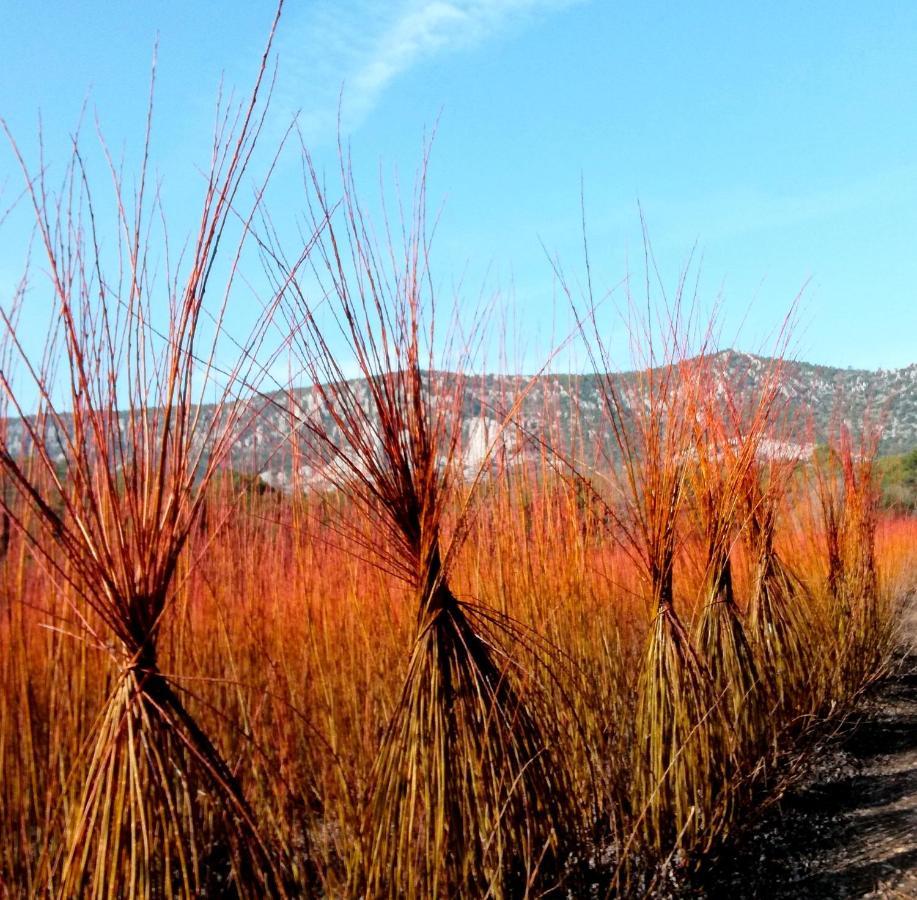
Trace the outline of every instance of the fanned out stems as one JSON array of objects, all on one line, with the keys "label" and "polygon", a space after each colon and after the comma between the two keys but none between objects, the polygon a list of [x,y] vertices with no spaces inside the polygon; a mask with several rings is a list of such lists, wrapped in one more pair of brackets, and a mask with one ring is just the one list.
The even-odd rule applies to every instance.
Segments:
[{"label": "fanned out stems", "polygon": [[843,545],[845,589],[851,598],[858,597],[863,615],[872,622],[877,611],[878,597],[878,581],[875,553],[875,538],[878,504],[878,493],[874,471],[881,430],[868,421],[863,424],[859,441],[855,441],[849,428],[841,427],[837,451],[842,468],[844,487],[844,510]]},{"label": "fanned out stems", "polygon": [[720,711],[707,674],[675,609],[673,579],[678,543],[678,524],[684,501],[690,437],[684,393],[683,348],[674,342],[658,369],[652,369],[625,404],[609,388],[607,408],[620,422],[629,411],[632,422],[615,430],[624,461],[624,487],[625,531],[638,555],[656,612],[637,687],[633,773],[636,823],[647,850],[661,859],[677,849],[689,854],[705,845],[716,832],[715,821],[724,778],[724,761],[717,752],[716,735],[721,731]]},{"label": "fanned out stems", "polygon": [[830,446],[816,447],[812,460],[815,494],[825,548],[825,557],[827,570],[825,587],[830,600],[837,605],[842,616],[850,613],[844,588],[843,528],[845,496],[843,474],[839,457],[834,448]]},{"label": "fanned out stems", "polygon": [[797,459],[772,457],[766,460],[754,459],[746,472],[743,495],[746,513],[745,537],[752,566],[752,576],[748,615],[748,629],[755,649],[759,667],[769,695],[769,709],[773,717],[772,727],[768,729],[775,743],[779,740],[781,731],[796,712],[812,706],[811,684],[806,677],[810,665],[807,637],[809,627],[800,600],[803,588],[780,557],[775,544],[781,501],[787,494],[790,480],[797,466]]},{"label": "fanned out stems", "polygon": [[[487,322],[479,313],[465,330],[456,306],[446,332],[429,271],[424,162],[409,212],[385,223],[380,241],[357,200],[349,157],[341,150],[341,196],[332,197],[303,150],[308,205],[301,253],[288,260],[256,184],[252,208],[240,209],[239,190],[263,121],[264,61],[249,103],[220,108],[199,229],[174,266],[145,160],[132,195],[115,165],[116,242],[100,228],[101,207],[78,141],[56,193],[43,157],[33,178],[19,154],[54,306],[48,344],[32,355],[22,317],[33,319],[32,265],[0,318],[0,892],[59,897],[323,896],[416,898],[650,895],[661,875],[685,885],[741,827],[762,796],[745,787],[781,788],[796,773],[771,766],[850,704],[890,659],[894,593],[913,589],[914,519],[883,522],[878,546],[874,463],[879,431],[835,429],[829,450],[804,463],[781,453],[798,436],[777,360],[751,397],[722,379],[709,325],[701,336],[685,309],[687,269],[672,302],[652,303],[652,255],[647,244],[647,312],[627,296],[635,375],[613,375],[592,292],[572,305],[593,373],[541,383],[523,376],[471,382]],[[248,337],[235,342],[224,327],[225,310],[257,216],[257,245],[273,287]],[[283,432],[271,451],[293,465],[292,495],[225,468],[278,425]],[[288,344],[311,385],[306,391],[255,394]],[[463,430],[470,410],[486,409],[498,419],[495,432]],[[681,598],[701,598],[697,630],[684,625]],[[821,526],[794,535],[794,516],[814,513]],[[751,578],[746,595],[739,544],[745,538]],[[281,321],[281,350],[268,351],[267,334]],[[774,786],[751,780],[764,770],[780,775]],[[228,343],[236,364],[216,367]],[[593,382],[603,418],[594,425]],[[216,271],[227,275],[213,304]]]},{"label": "fanned out stems", "polygon": [[749,756],[754,757],[761,711],[758,673],[735,598],[732,573],[731,548],[736,526],[737,491],[735,482],[749,449],[730,446],[715,433],[716,423],[703,411],[700,418],[706,428],[696,438],[697,463],[692,478],[696,517],[699,521],[704,552],[704,573],[700,616],[697,629],[697,646],[709,672],[714,697],[723,712],[714,721],[723,728],[718,738],[724,758],[731,769],[740,771]]},{"label": "fanned out stems", "polygon": [[826,587],[843,658],[841,694],[856,694],[875,675],[886,652],[889,635],[882,609],[875,555],[878,500],[874,469],[882,429],[867,419],[856,436],[845,422],[837,426],[828,447],[814,457],[815,492],[822,523],[828,558]]},{"label": "fanned out stems", "polygon": [[[458,600],[450,584],[450,568],[467,532],[471,497],[494,447],[492,441],[476,471],[462,473],[461,424],[468,368],[481,341],[481,316],[462,334],[457,317],[440,345],[428,258],[424,162],[409,215],[401,211],[401,235],[394,237],[386,214],[384,241],[379,243],[356,197],[349,158],[341,151],[342,199],[332,202],[304,150],[312,229],[323,231],[311,272],[320,304],[310,300],[309,285],[291,277],[276,247],[268,253],[287,285],[285,311],[298,355],[314,386],[310,406],[293,411],[309,463],[360,509],[367,531],[353,536],[380,566],[410,585],[418,616],[404,685],[382,740],[364,807],[350,893],[371,897],[519,896],[557,876],[558,851],[573,815],[567,776],[551,748],[535,683],[518,665],[517,651],[527,643],[521,629],[495,612]],[[364,382],[349,381],[344,370],[351,359]],[[444,515],[450,501],[459,508],[446,532]],[[453,372],[438,371],[437,358],[452,364]]]},{"label": "fanned out stems", "polygon": [[767,714],[762,679],[736,600],[733,580],[732,555],[748,515],[755,513],[747,497],[752,472],[759,464],[760,454],[780,451],[764,444],[771,432],[780,381],[780,346],[755,395],[743,395],[733,382],[737,374],[729,371],[729,357],[711,356],[698,360],[692,373],[694,444],[694,463],[690,469],[694,513],[699,527],[704,556],[704,571],[702,605],[697,634],[698,648],[709,670],[715,696],[723,711],[723,749],[739,774],[757,764],[763,740],[767,737]]},{"label": "fanned out stems", "polygon": [[[678,852],[685,858],[713,842],[723,810],[724,761],[716,746],[720,711],[705,667],[675,609],[674,568],[680,544],[680,522],[684,509],[692,440],[689,356],[692,322],[684,303],[689,268],[684,269],[673,298],[653,307],[650,277],[659,277],[647,242],[647,311],[641,314],[630,297],[627,325],[633,359],[639,371],[631,388],[614,376],[609,354],[602,338],[589,282],[588,305],[582,314],[561,276],[562,284],[577,316],[597,379],[606,433],[606,468],[612,472],[613,497],[605,502],[607,515],[615,525],[619,541],[641,575],[647,598],[655,614],[637,684],[633,777],[632,833],[647,854],[660,861]],[[703,358],[711,336],[708,331],[698,343],[697,354]]]},{"label": "fanned out stems", "polygon": [[[283,892],[277,867],[266,847],[235,774],[193,715],[160,661],[160,648],[189,535],[198,520],[207,488],[254,408],[237,396],[238,385],[255,382],[259,370],[251,361],[264,344],[272,304],[254,324],[239,361],[219,384],[213,369],[230,291],[251,221],[234,206],[263,121],[268,58],[277,22],[275,18],[252,93],[239,105],[219,103],[198,230],[174,267],[167,234],[155,230],[163,211],[148,172],[153,103],[151,90],[142,162],[132,194],[123,187],[123,175],[107,155],[114,192],[116,249],[103,248],[98,229],[103,215],[77,138],[59,191],[53,192],[44,158],[35,177],[10,137],[25,179],[54,300],[51,334],[42,360],[33,360],[11,314],[2,312],[8,343],[40,408],[30,416],[9,367],[0,371],[0,383],[25,432],[21,444],[0,432],[0,469],[9,486],[0,502],[58,588],[62,612],[88,646],[111,656],[108,697],[69,778],[78,802],[58,802],[39,868],[40,892],[62,897],[193,897],[207,893],[258,896]],[[218,251],[231,238],[226,224],[239,217],[236,248],[224,255]],[[212,284],[218,257],[228,272],[223,289]],[[209,319],[212,337],[202,337],[201,322]],[[61,358],[59,379],[51,361]]]}]

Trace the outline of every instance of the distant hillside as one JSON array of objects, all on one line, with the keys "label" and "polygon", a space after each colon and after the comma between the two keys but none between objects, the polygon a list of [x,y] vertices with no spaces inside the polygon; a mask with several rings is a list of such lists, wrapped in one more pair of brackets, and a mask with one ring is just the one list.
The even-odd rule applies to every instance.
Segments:
[{"label": "distant hillside", "polygon": [[[783,391],[800,423],[796,438],[807,443],[824,441],[830,424],[839,416],[856,426],[869,414],[884,423],[881,453],[901,453],[917,447],[917,363],[902,369],[870,371],[834,368],[799,362],[785,362]],[[552,374],[537,378],[528,390],[518,416],[521,432],[508,432],[501,443],[501,453],[511,455],[532,451],[525,445],[524,432],[542,434],[548,426],[552,443],[566,443],[574,432],[587,444],[602,439],[607,430],[602,421],[601,398],[597,376]],[[325,483],[322,471],[300,458],[294,462],[287,438],[295,424],[288,411],[289,396],[280,392],[266,396],[252,411],[251,423],[231,453],[230,466],[240,472],[258,473],[268,483],[281,488],[290,484],[294,464],[300,467],[299,476],[305,483]],[[466,468],[476,468],[497,431],[498,424],[517,396],[529,383],[528,377],[485,375],[469,379],[462,410],[463,451]],[[765,357],[727,350],[715,356],[720,379],[741,391],[754,391],[760,386],[772,361]],[[311,388],[293,390],[296,408],[321,417]],[[447,389],[455,375],[443,371],[426,375],[434,396]],[[636,376],[633,372],[616,375],[624,394]],[[10,421],[10,446],[17,447],[16,432],[22,430],[21,422]],[[772,452],[806,452],[807,446],[771,447]],[[333,424],[322,416],[322,425],[334,432]],[[578,408],[581,416],[578,428],[574,411]],[[366,393],[357,380],[357,395]]]},{"label": "distant hillside", "polygon": [[[830,425],[839,416],[855,425],[871,414],[884,422],[882,453],[900,453],[917,446],[917,364],[899,370],[877,371],[841,369],[797,362],[786,362],[783,389],[794,414],[799,417],[801,440],[819,442],[825,439]],[[554,442],[565,443],[576,428],[575,409],[580,411],[579,437],[587,443],[601,439],[607,430],[602,420],[600,387],[595,376],[553,374],[538,378],[527,392],[518,417],[524,431],[541,435],[548,426]],[[491,442],[504,412],[510,408],[517,394],[527,386],[530,380],[516,376],[484,375],[469,380],[463,407],[463,451],[467,468],[474,468]],[[276,405],[265,408],[234,452],[232,466],[246,471],[258,470],[267,482],[282,487],[289,483],[293,462],[282,439],[290,430],[291,419]],[[721,380],[744,392],[759,388],[772,361],[764,357],[725,350],[716,357]],[[510,430],[500,448],[506,454],[525,453],[524,438]],[[294,392],[297,405],[304,410],[316,409],[309,388]],[[434,395],[454,377],[448,373],[428,374]],[[300,476],[306,481],[324,481],[321,471],[301,463]],[[772,452],[806,452],[806,447],[771,447]],[[623,388],[635,378],[634,372],[617,375]],[[257,459],[269,447],[275,450],[273,457],[262,464]],[[277,404],[285,404],[281,395],[273,396]],[[330,422],[323,425],[334,430]]]}]

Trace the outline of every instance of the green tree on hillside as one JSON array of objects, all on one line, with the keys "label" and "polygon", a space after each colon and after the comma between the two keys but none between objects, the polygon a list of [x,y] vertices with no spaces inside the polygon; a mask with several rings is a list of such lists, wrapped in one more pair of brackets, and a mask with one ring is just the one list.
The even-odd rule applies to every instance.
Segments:
[{"label": "green tree on hillside", "polygon": [[905,511],[917,511],[917,447],[906,454],[880,458],[877,470],[880,476],[883,504],[884,506]]},{"label": "green tree on hillside", "polygon": [[917,492],[917,447],[904,456],[902,463],[902,480],[905,486],[912,492]]}]

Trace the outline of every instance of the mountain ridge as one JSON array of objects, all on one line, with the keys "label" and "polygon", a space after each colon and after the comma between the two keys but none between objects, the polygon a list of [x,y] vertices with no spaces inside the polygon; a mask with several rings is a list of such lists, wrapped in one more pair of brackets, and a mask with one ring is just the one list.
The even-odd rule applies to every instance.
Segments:
[{"label": "mountain ridge", "polygon": [[[781,386],[790,413],[799,423],[805,443],[793,446],[773,440],[774,452],[807,454],[812,444],[825,441],[833,424],[842,419],[856,428],[863,422],[876,419],[884,425],[880,449],[883,454],[899,453],[917,446],[917,363],[896,369],[878,370],[839,368],[785,358]],[[584,441],[596,440],[606,428],[602,421],[602,403],[599,388],[600,374],[567,372],[536,375],[508,375],[489,373],[468,376],[462,406],[462,438],[466,469],[474,471],[500,427],[501,420],[522,389],[527,390],[516,417],[522,432],[542,432],[548,425],[562,441],[570,437],[575,425]],[[743,392],[759,389],[775,359],[728,348],[711,355],[718,378]],[[293,475],[291,462],[282,451],[271,466],[258,470],[262,478],[274,487],[287,488]],[[524,452],[519,435],[510,428],[498,443],[504,454],[512,456]],[[612,378],[624,385],[637,379],[645,370],[612,372]],[[299,407],[310,409],[309,396],[314,388],[293,389]],[[305,465],[300,481],[322,481],[320,472]],[[454,372],[425,372],[427,380],[455,378]],[[237,455],[231,464],[244,469],[246,460]],[[351,379],[359,394],[363,379]],[[545,422],[546,409],[550,409],[555,421]],[[279,403],[285,392],[273,395]],[[575,408],[580,413],[578,422],[573,418]]]},{"label": "mountain ridge", "polygon": [[[498,442],[505,457],[527,452],[520,434],[545,432],[546,427],[561,445],[575,432],[582,441],[599,441],[607,430],[602,420],[601,376],[594,373],[549,373],[533,376],[485,373],[467,376],[461,406],[462,444],[466,468],[476,469],[499,431],[501,419],[523,392],[516,419],[521,428],[508,430]],[[802,428],[792,436],[805,444],[784,444],[780,451],[805,455],[814,443],[823,442],[840,418],[855,427],[871,419],[883,425],[880,453],[899,453],[917,447],[917,363],[895,369],[851,369],[783,359],[781,388],[788,410]],[[259,476],[267,483],[282,490],[294,484],[326,483],[320,466],[303,462],[292,453],[289,439],[299,415],[319,416],[321,426],[333,432],[335,427],[314,395],[314,386],[260,392],[247,402],[247,424],[230,451],[228,465],[237,471]],[[740,393],[753,393],[761,387],[776,359],[729,348],[710,355],[717,381]],[[439,370],[423,373],[432,395],[447,394],[456,373]],[[27,453],[28,440],[20,419],[7,419],[7,445]],[[612,377],[625,391],[645,370],[613,372]],[[362,403],[369,400],[364,379],[354,378],[349,381]],[[203,405],[204,416],[215,408]],[[290,413],[291,394],[296,415]]]}]

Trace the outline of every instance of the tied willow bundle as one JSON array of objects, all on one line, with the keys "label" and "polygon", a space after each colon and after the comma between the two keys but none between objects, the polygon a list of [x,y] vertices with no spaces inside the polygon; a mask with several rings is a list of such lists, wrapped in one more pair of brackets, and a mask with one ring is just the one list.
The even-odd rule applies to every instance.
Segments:
[{"label": "tied willow bundle", "polygon": [[[250,897],[282,892],[278,868],[262,837],[235,773],[186,704],[184,692],[167,672],[161,653],[189,537],[198,522],[207,488],[243,427],[248,407],[234,392],[254,375],[250,361],[263,342],[270,310],[254,326],[240,361],[217,385],[212,369],[227,299],[248,227],[245,217],[221,302],[209,307],[212,275],[240,184],[263,121],[261,92],[273,30],[249,101],[219,110],[198,230],[181,261],[184,277],[171,270],[167,235],[156,236],[154,225],[163,213],[147,175],[152,115],[151,93],[143,163],[133,197],[122,187],[122,174],[111,164],[118,252],[104,251],[99,233],[101,207],[77,141],[60,192],[52,192],[45,165],[34,178],[13,142],[25,178],[54,298],[53,325],[43,357],[35,362],[12,316],[3,313],[9,352],[39,399],[39,414],[28,416],[10,365],[0,371],[0,382],[22,425],[22,439],[14,441],[8,428],[0,434],[0,467],[7,483],[0,502],[56,586],[62,620],[91,651],[106,653],[110,660],[107,698],[55,804],[37,873],[38,891],[61,897],[193,897],[209,892]],[[201,338],[201,319],[210,319],[212,338]],[[210,408],[202,406],[204,396],[216,398]],[[166,272],[155,271],[161,253]]]},{"label": "tied willow bundle", "polygon": [[628,385],[615,376],[600,332],[592,297],[580,325],[598,380],[600,403],[608,438],[603,449],[615,496],[605,503],[606,516],[615,526],[617,536],[639,574],[654,616],[637,682],[632,765],[632,837],[652,859],[662,861],[677,853],[684,860],[715,842],[723,820],[726,762],[719,751],[718,738],[724,728],[709,674],[675,608],[674,571],[680,543],[692,440],[691,372],[688,349],[690,324],[682,313],[686,272],[673,301],[664,305],[657,321],[649,314],[645,319],[632,307],[627,324],[634,359],[645,364]]},{"label": "tied willow bundle", "polygon": [[721,738],[722,749],[739,778],[755,767],[767,740],[767,711],[764,685],[735,595],[732,559],[749,507],[748,489],[751,471],[755,470],[773,419],[779,384],[779,364],[772,365],[753,397],[737,397],[729,370],[730,355],[713,355],[696,361],[693,366],[693,433],[692,498],[703,551],[703,590],[696,642],[709,670],[715,698],[723,713],[718,720],[725,726]]},{"label": "tied willow bundle", "polygon": [[[536,682],[518,666],[518,652],[532,649],[522,629],[494,611],[458,599],[450,583],[450,569],[466,535],[472,497],[493,445],[475,472],[463,473],[461,424],[468,362],[481,335],[477,324],[459,341],[457,323],[442,355],[457,360],[454,372],[436,370],[433,293],[429,279],[422,176],[411,220],[403,229],[401,245],[377,246],[355,196],[350,168],[342,156],[343,200],[333,205],[310,164],[312,227],[323,232],[312,273],[321,303],[310,303],[308,283],[289,277],[282,261],[279,282],[287,284],[285,311],[299,356],[314,385],[309,409],[294,404],[304,458],[360,510],[366,530],[353,536],[378,565],[410,586],[417,622],[404,685],[381,741],[366,800],[351,891],[371,897],[517,896],[558,876],[561,845],[571,826],[570,796],[563,767],[553,755]],[[342,358],[354,360],[363,383],[346,379]],[[457,507],[446,531],[445,515]]]}]

